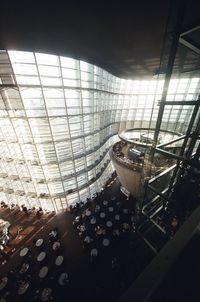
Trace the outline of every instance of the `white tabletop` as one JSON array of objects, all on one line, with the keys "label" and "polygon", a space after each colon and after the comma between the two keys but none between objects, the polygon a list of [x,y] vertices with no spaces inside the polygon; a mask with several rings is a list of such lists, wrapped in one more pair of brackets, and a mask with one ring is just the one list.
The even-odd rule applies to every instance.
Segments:
[{"label": "white tabletop", "polygon": [[113,212],[114,210],[114,208],[113,207],[109,207],[108,210],[109,212]]},{"label": "white tabletop", "polygon": [[42,261],[44,260],[46,256],[46,251],[45,253],[44,251],[40,253],[37,257],[37,261],[41,262]]},{"label": "white tabletop", "polygon": [[47,266],[43,266],[40,270],[39,275],[40,278],[43,278],[47,275],[48,271],[48,267]]},{"label": "white tabletop", "polygon": [[106,224],[107,227],[112,227],[112,222],[111,221],[107,221]]},{"label": "white tabletop", "polygon": [[105,246],[109,246],[110,242],[109,239],[105,238],[104,240],[103,238],[102,244]]},{"label": "white tabletop", "polygon": [[62,255],[59,255],[56,259],[55,264],[58,266],[60,266],[62,263],[64,259]]},{"label": "white tabletop", "polygon": [[69,281],[68,276],[68,274],[64,272],[64,273],[61,274],[59,278],[59,283],[60,285],[64,285]]},{"label": "white tabletop", "polygon": [[96,223],[96,219],[94,218],[93,217],[90,221],[91,224],[95,224]]},{"label": "white tabletop", "polygon": [[6,285],[8,281],[8,278],[7,277],[3,277],[0,282],[0,290],[4,289],[4,288]]},{"label": "white tabletop", "polygon": [[18,292],[19,295],[23,295],[27,290],[29,286],[29,283],[28,282],[19,287]]},{"label": "white tabletop", "polygon": [[101,218],[105,218],[105,216],[106,216],[104,212],[101,212],[100,215]]},{"label": "white tabletop", "polygon": [[36,241],[36,246],[39,247],[42,245],[44,240],[41,238]]},{"label": "white tabletop", "polygon": [[79,222],[80,220],[80,216],[76,216],[75,219],[76,222]]},{"label": "white tabletop", "polygon": [[29,249],[27,247],[23,248],[20,252],[20,256],[23,257],[28,253]]},{"label": "white tabletop", "polygon": [[85,215],[88,216],[92,215],[91,214],[91,211],[87,210],[86,211]]}]

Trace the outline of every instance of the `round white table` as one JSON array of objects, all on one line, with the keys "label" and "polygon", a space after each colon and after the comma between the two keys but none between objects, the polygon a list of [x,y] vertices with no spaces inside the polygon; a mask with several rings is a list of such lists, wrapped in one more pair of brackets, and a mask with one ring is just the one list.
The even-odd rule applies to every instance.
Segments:
[{"label": "round white table", "polygon": [[40,278],[43,278],[47,275],[48,271],[48,267],[47,266],[43,266],[40,270],[39,275]]},{"label": "round white table", "polygon": [[104,200],[103,203],[103,205],[107,206],[108,205],[108,201]]},{"label": "round white table", "polygon": [[75,219],[76,222],[79,222],[80,220],[80,216],[76,216]]},{"label": "round white table", "polygon": [[41,238],[36,241],[36,246],[39,247],[43,244],[44,240]]},{"label": "round white table", "polygon": [[63,286],[64,285],[69,282],[69,278],[67,272],[66,274],[65,272],[61,274],[59,278],[59,282],[58,280],[59,285]]},{"label": "round white table", "polygon": [[60,255],[56,258],[55,263],[58,267],[59,266],[63,263],[64,257],[61,255]]},{"label": "round white table", "polygon": [[19,295],[23,295],[27,290],[29,286],[29,284],[27,281],[26,283],[19,287],[18,292]]},{"label": "round white table", "polygon": [[53,243],[52,248],[54,251],[58,250],[60,247],[60,242],[57,242],[57,241]]},{"label": "round white table", "polygon": [[101,212],[100,214],[100,218],[105,218],[105,216],[106,216],[104,212]]},{"label": "round white table", "polygon": [[20,252],[20,256],[22,257],[26,256],[29,250],[26,246],[25,248],[23,248]]},{"label": "round white table", "polygon": [[44,251],[40,253],[37,257],[37,261],[40,262],[44,260],[46,256],[46,251],[45,253]]},{"label": "round white table", "polygon": [[4,289],[8,282],[8,278],[7,277],[3,277],[0,281],[0,290]]},{"label": "round white table", "polygon": [[112,227],[112,222],[111,221],[107,221],[106,224],[107,227]]},{"label": "round white table", "polygon": [[86,211],[85,215],[88,216],[92,215],[91,214],[91,211],[87,210]]},{"label": "round white table", "polygon": [[109,212],[113,212],[114,210],[114,208],[113,207],[109,207],[108,210]]},{"label": "round white table", "polygon": [[103,238],[102,244],[105,246],[109,246],[110,242],[109,239],[105,238],[104,240]]},{"label": "round white table", "polygon": [[96,223],[96,219],[94,218],[93,217],[90,221],[90,224],[95,224]]}]

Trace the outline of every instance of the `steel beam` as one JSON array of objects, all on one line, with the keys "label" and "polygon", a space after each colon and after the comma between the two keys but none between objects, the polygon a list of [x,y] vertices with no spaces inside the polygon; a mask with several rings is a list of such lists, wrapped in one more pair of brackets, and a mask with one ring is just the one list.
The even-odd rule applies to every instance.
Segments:
[{"label": "steel beam", "polygon": [[197,45],[195,45],[196,43],[187,37],[180,37],[179,40],[180,43],[188,48],[194,52],[198,54],[200,54],[200,48],[197,47]]},{"label": "steel beam", "polygon": [[165,170],[160,173],[154,177],[149,180],[149,184],[153,183],[155,181],[166,174],[173,170],[176,166],[177,165],[174,165]]},{"label": "steel beam", "polygon": [[200,29],[200,26],[195,26],[197,27],[194,27],[186,31],[181,33],[180,35],[181,37],[185,35],[190,34],[190,33]]},{"label": "steel beam", "polygon": [[175,139],[168,141],[168,142],[157,145],[157,148],[163,147],[178,141],[183,139],[187,136],[185,135],[183,135]]},{"label": "steel beam", "polygon": [[185,105],[189,105],[193,106],[197,104],[197,102],[200,106],[200,102],[196,101],[166,101],[165,103],[166,107],[167,105],[171,105],[175,106],[177,105],[181,106],[180,105],[184,106]]},{"label": "steel beam", "polygon": [[159,148],[155,148],[156,152],[160,153],[170,158],[172,158],[182,161],[186,161],[188,160],[184,157],[177,155],[173,153]]}]

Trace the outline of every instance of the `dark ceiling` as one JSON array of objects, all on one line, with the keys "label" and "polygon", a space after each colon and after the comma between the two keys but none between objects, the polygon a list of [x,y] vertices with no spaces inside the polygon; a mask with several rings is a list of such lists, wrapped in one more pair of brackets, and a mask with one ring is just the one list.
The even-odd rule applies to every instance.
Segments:
[{"label": "dark ceiling", "polygon": [[170,0],[157,0],[123,1],[97,0],[89,1],[85,0],[57,1],[52,2],[43,0],[39,1],[15,1],[8,0],[1,3],[1,19],[0,17],[1,45],[1,49],[12,49],[50,53],[78,58],[100,66],[116,75],[126,78],[152,78],[154,71],[158,69],[161,50],[168,13],[169,5]]},{"label": "dark ceiling", "polygon": [[1,24],[0,28],[1,32],[1,48],[34,51],[64,55],[85,60],[92,63],[100,66],[116,75],[127,78],[149,77],[152,78],[154,70],[158,68],[161,49],[167,16],[168,12],[169,0],[165,0],[117,1],[108,1],[99,0],[88,1],[84,0],[58,1],[53,2],[41,1],[15,1],[8,0],[1,3],[1,16],[0,20]]}]

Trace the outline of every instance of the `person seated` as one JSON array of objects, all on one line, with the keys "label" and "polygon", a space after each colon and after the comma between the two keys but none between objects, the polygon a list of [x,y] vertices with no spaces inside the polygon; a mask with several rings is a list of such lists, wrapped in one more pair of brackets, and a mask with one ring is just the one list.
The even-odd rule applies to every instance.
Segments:
[{"label": "person seated", "polygon": [[78,211],[80,208],[80,203],[78,202],[76,202],[76,207]]},{"label": "person seated", "polygon": [[40,219],[43,213],[43,211],[41,207],[40,206],[36,213],[37,218]]},{"label": "person seated", "polygon": [[172,233],[175,233],[176,229],[177,231],[178,225],[178,221],[176,216],[175,215],[172,219],[171,223]]},{"label": "person seated", "polygon": [[96,205],[95,208],[95,213],[98,213],[100,210],[101,209],[99,205]]},{"label": "person seated", "polygon": [[81,232],[85,232],[86,231],[86,227],[85,224],[81,224],[83,225],[79,225],[81,226],[76,228],[80,229]]},{"label": "person seated", "polygon": [[129,231],[130,229],[130,225],[129,224],[124,222],[123,224],[122,222],[122,226],[123,232]]},{"label": "person seated", "polygon": [[77,228],[79,226],[83,223],[83,218],[82,217],[83,213],[81,216],[76,216],[75,220],[73,221],[73,225]]},{"label": "person seated", "polygon": [[56,241],[57,242],[54,242],[52,247],[54,251],[58,251],[60,247],[60,242]]},{"label": "person seated", "polygon": [[49,233],[49,239],[52,243],[52,241],[56,241],[58,236],[58,233],[55,229],[53,230]]},{"label": "person seated", "polygon": [[68,282],[69,284],[69,278],[68,274],[65,274],[62,280],[62,282],[65,286]]},{"label": "person seated", "polygon": [[84,202],[82,200],[80,203],[81,209],[84,205]]},{"label": "person seated", "polygon": [[43,211],[41,207],[39,207],[38,212],[39,210],[40,214],[43,214]]},{"label": "person seated", "polygon": [[117,258],[115,257],[114,256],[111,262],[111,266],[113,270],[114,269],[117,267]]},{"label": "person seated", "polygon": [[93,240],[90,236],[86,236],[84,239],[84,243],[89,244],[93,242]]},{"label": "person seated", "polygon": [[119,237],[120,236],[120,232],[119,229],[114,229],[113,232],[113,236]]},{"label": "person seated", "polygon": [[10,207],[12,211],[13,209],[14,211],[15,205],[13,202]]},{"label": "person seated", "polygon": [[31,211],[33,212],[31,213],[36,213],[36,208],[34,207],[32,207]]},{"label": "person seated", "polygon": [[29,268],[29,264],[27,263],[23,263],[20,270],[20,274],[22,274],[26,273]]},{"label": "person seated", "polygon": [[27,214],[28,214],[28,210],[26,206],[24,206],[23,209],[24,213]]},{"label": "person seated", "polygon": [[73,212],[73,207],[74,209],[73,205],[70,205],[70,212]]}]

